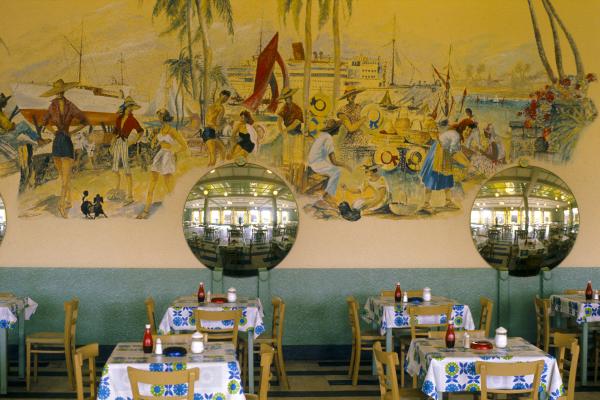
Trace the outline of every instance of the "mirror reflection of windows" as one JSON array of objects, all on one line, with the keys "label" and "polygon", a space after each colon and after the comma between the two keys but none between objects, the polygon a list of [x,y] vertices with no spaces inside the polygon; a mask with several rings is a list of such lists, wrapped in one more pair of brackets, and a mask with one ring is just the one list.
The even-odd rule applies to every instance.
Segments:
[{"label": "mirror reflection of windows", "polygon": [[478,251],[487,263],[498,270],[508,270],[509,274],[519,276],[527,276],[536,275],[543,268],[554,268],[566,257],[573,245],[579,231],[579,212],[575,198],[565,182],[551,172],[538,167],[514,167],[502,171],[483,184],[475,200],[471,213],[470,221],[472,237]]}]

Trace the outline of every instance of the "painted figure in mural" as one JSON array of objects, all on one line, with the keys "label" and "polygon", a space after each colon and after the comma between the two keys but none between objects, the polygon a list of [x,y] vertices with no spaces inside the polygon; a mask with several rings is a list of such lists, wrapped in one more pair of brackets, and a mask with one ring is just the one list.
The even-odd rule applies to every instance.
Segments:
[{"label": "painted figure in mural", "polygon": [[363,92],[364,89],[349,87],[340,98],[340,100],[347,100],[347,104],[341,107],[337,112],[337,116],[341,121],[346,130],[346,134],[341,138],[340,146],[342,153],[342,159],[346,162],[352,161],[356,162],[355,157],[355,151],[357,147],[368,146],[368,137],[362,132],[361,127],[366,121],[366,117],[361,117],[362,106],[355,101],[358,94]]},{"label": "painted figure in mural", "polygon": [[375,164],[371,161],[363,166],[365,177],[360,187],[351,188],[342,183],[342,188],[353,194],[357,194],[361,196],[352,203],[352,209],[361,210],[361,214],[365,215],[389,212],[389,204],[391,197],[390,189],[386,180],[379,172],[379,166]]},{"label": "painted figure in mural", "polygon": [[502,140],[498,136],[493,125],[494,124],[489,123],[484,130],[484,135],[488,142],[486,151],[485,152],[485,156],[489,158],[493,163],[498,164],[502,164],[506,162],[506,154],[504,145]]},{"label": "painted figure in mural", "polygon": [[170,113],[165,109],[158,109],[157,114],[161,126],[159,131],[152,141],[159,145],[160,149],[154,157],[152,165],[149,185],[146,200],[143,211],[137,217],[137,219],[144,219],[148,218],[153,199],[154,191],[159,178],[162,174],[164,178],[165,185],[169,194],[173,188],[173,175],[176,171],[176,158],[175,153],[183,154],[188,148],[187,143],[180,133],[168,123],[174,120]]},{"label": "painted figure in mural", "polygon": [[278,116],[277,125],[283,139],[283,145],[282,156],[283,166],[289,168],[288,178],[293,182],[295,181],[294,177],[298,177],[303,175],[304,165],[304,139],[302,130],[302,126],[304,119],[302,108],[293,101],[293,96],[299,89],[284,88],[279,98],[280,101],[284,101],[283,105],[277,113]]},{"label": "painted figure in mural", "polygon": [[[61,191],[58,206],[58,212],[63,218],[67,218],[67,211],[71,206],[71,177],[74,160],[74,149],[71,135],[75,134],[87,126],[88,122],[84,113],[74,104],[65,97],[65,92],[77,86],[76,82],[66,83],[60,78],[53,85],[51,89],[41,94],[42,97],[49,97],[54,96],[48,110],[43,119],[42,126],[54,134],[54,139],[52,143],[52,155],[54,163],[58,172],[61,183]],[[69,130],[74,121],[79,123],[73,130]]]},{"label": "painted figure in mural", "polygon": [[231,92],[227,90],[222,90],[217,99],[207,110],[206,121],[206,125],[201,136],[208,150],[209,160],[208,166],[213,166],[216,164],[217,154],[218,153],[223,161],[225,158],[226,152],[224,144],[219,138],[222,133],[224,122],[225,108],[224,106],[231,96]]},{"label": "painted figure in mural", "polygon": [[233,138],[238,137],[237,141],[231,150],[228,159],[236,159],[240,157],[246,157],[255,151],[258,144],[258,136],[252,116],[249,111],[245,110],[240,113],[240,120],[236,122],[233,128],[232,133]]},{"label": "painted figure in mural", "polygon": [[76,136],[74,138],[74,143],[76,160],[75,165],[76,163],[75,169],[79,170],[83,168],[84,158],[83,158],[86,153],[90,162],[92,169],[96,168],[95,160],[96,144],[91,137],[91,132],[88,130],[81,132]]},{"label": "painted figure in mural", "polygon": [[125,177],[127,184],[127,194],[125,200],[124,205],[128,205],[134,202],[132,189],[133,185],[132,174],[129,157],[130,134],[134,131],[139,135],[143,135],[144,131],[139,122],[132,113],[140,107],[132,98],[128,96],[118,110],[114,132],[115,137],[112,144],[113,161],[112,162],[112,170],[116,179],[116,186],[109,195],[109,199],[116,200],[120,194],[121,177],[120,170],[124,171]]},{"label": "painted figure in mural", "polygon": [[351,171],[351,169],[337,159],[334,146],[333,137],[338,134],[342,123],[340,120],[329,119],[325,123],[324,127],[318,132],[308,154],[308,165],[315,173],[326,175],[328,179],[324,194],[321,199],[314,203],[314,206],[318,208],[326,208],[337,207],[335,195],[336,195],[338,183],[341,175],[341,168],[345,168]]},{"label": "painted figure in mural", "polygon": [[465,139],[464,135],[465,131],[468,127],[472,128],[478,124],[474,117],[473,112],[471,108],[466,108],[465,111],[466,116],[457,123],[450,125],[450,129],[456,130],[459,134],[463,135],[463,142]]}]

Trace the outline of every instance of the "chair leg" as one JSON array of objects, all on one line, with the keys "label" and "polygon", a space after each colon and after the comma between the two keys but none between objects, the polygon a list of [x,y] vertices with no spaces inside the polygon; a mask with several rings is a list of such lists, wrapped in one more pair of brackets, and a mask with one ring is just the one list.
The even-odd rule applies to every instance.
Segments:
[{"label": "chair leg", "polygon": [[354,365],[352,377],[352,384],[353,386],[357,386],[358,382],[358,378],[360,367],[361,354],[362,348],[361,344],[357,343],[356,348],[354,361]]},{"label": "chair leg", "polygon": [[74,372],[73,366],[72,349],[68,347],[65,351],[66,366],[67,370],[68,380],[70,385],[73,390],[77,387],[75,387]]},{"label": "chair leg", "polygon": [[27,342],[26,347],[26,391],[30,391],[31,360],[31,344]]},{"label": "chair leg", "polygon": [[279,373],[280,385],[284,387],[287,391],[291,388],[290,387],[286,371],[285,365],[282,348],[280,344],[278,344],[277,349],[277,356],[279,368]]},{"label": "chair leg", "polygon": [[404,363],[405,363],[404,351],[404,347],[401,338],[399,341],[399,349],[400,355],[399,353],[400,359],[400,386],[402,389],[405,385]]},{"label": "chair leg", "polygon": [[598,379],[598,372],[599,364],[600,348],[598,347],[600,344],[597,340],[596,344],[594,362],[594,383],[597,383]]},{"label": "chair leg", "polygon": [[354,362],[356,347],[354,343],[352,345],[351,356],[350,360],[349,367],[348,377],[352,377],[354,365]]},{"label": "chair leg", "polygon": [[34,383],[37,383],[38,381],[38,361],[39,363],[38,353],[34,353]]}]

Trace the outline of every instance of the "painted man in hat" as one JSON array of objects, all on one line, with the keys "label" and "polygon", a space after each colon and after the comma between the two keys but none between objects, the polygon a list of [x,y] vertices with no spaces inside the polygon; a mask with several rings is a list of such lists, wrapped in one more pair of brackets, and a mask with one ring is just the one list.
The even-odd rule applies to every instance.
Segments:
[{"label": "painted man in hat", "polygon": [[341,168],[347,168],[350,172],[350,168],[338,161],[336,157],[333,140],[333,136],[337,135],[342,124],[340,120],[329,119],[325,122],[325,126],[317,134],[308,154],[308,161],[309,167],[315,172],[329,177],[323,198],[317,201],[314,205],[319,208],[326,208],[337,207],[336,201],[335,197],[339,180],[341,175]]},{"label": "painted man in hat", "polygon": [[[53,87],[49,90],[41,94],[41,97],[49,97],[54,96],[42,122],[42,126],[55,135],[52,145],[52,152],[53,160],[59,175],[61,183],[61,192],[58,207],[59,214],[67,219],[67,211],[71,206],[71,174],[75,156],[73,144],[71,136],[84,128],[89,124],[86,116],[79,108],[65,97],[65,92],[77,86],[76,82],[65,83],[61,78],[53,83]],[[79,125],[75,126],[73,130],[69,130],[76,120]]]},{"label": "painted man in hat", "polygon": [[304,163],[304,142],[302,134],[302,125],[304,122],[304,116],[301,107],[293,101],[293,96],[298,89],[284,88],[278,100],[285,102],[277,113],[278,117],[277,124],[283,138],[283,145],[282,156],[283,165],[289,167],[289,178],[292,183],[297,184],[297,178],[303,177]]},{"label": "painted man in hat", "polygon": [[202,132],[201,136],[208,149],[209,161],[208,166],[216,165],[217,153],[220,155],[222,160],[224,160],[226,155],[226,150],[224,144],[218,137],[222,132],[224,124],[225,108],[224,106],[231,96],[231,92],[227,90],[222,90],[214,103],[208,107],[206,115],[206,125]]},{"label": "painted man in hat", "polygon": [[115,199],[120,191],[121,178],[120,173],[121,168],[124,172],[127,183],[127,195],[124,205],[133,204],[132,183],[132,175],[129,157],[129,137],[134,130],[140,136],[144,134],[144,130],[133,114],[133,111],[141,107],[134,101],[132,97],[128,96],[118,110],[113,133],[115,136],[112,146],[113,159],[112,166],[112,170],[116,178],[116,187],[113,191],[111,199]]},{"label": "painted man in hat", "polygon": [[10,117],[6,116],[3,110],[8,103],[8,100],[13,96],[7,96],[3,93],[0,93],[0,133],[5,133],[14,129],[15,125]]},{"label": "painted man in hat", "polygon": [[361,117],[362,106],[355,101],[358,94],[365,90],[349,86],[339,100],[346,100],[347,104],[341,107],[337,112],[337,116],[341,121],[346,130],[346,134],[342,139],[340,145],[342,152],[342,156],[345,161],[355,161],[355,154],[354,150],[358,147],[369,145],[368,139],[362,132],[361,127],[366,121],[366,117]]}]

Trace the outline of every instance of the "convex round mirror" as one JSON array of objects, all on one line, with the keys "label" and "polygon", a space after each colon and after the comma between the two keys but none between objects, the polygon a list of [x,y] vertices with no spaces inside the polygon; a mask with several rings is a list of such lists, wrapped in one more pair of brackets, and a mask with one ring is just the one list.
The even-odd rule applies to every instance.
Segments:
[{"label": "convex round mirror", "polygon": [[471,234],[477,250],[490,266],[500,270],[508,270],[511,276],[536,276],[542,268],[554,268],[564,260],[573,246],[579,231],[579,210],[573,194],[565,182],[553,173],[538,167],[528,166],[510,168],[500,172],[485,182],[479,191],[472,208],[470,220]]},{"label": "convex round mirror", "polygon": [[6,215],[5,206],[2,198],[0,196],[0,244],[1,244],[5,235],[6,229]]},{"label": "convex round mirror", "polygon": [[244,276],[256,274],[259,269],[270,269],[279,264],[291,250],[296,238],[298,226],[298,207],[291,191],[284,181],[271,171],[255,164],[228,164],[210,171],[197,182],[190,192],[186,201],[183,217],[183,228],[187,243],[198,260],[210,269],[221,268],[227,276]]}]

